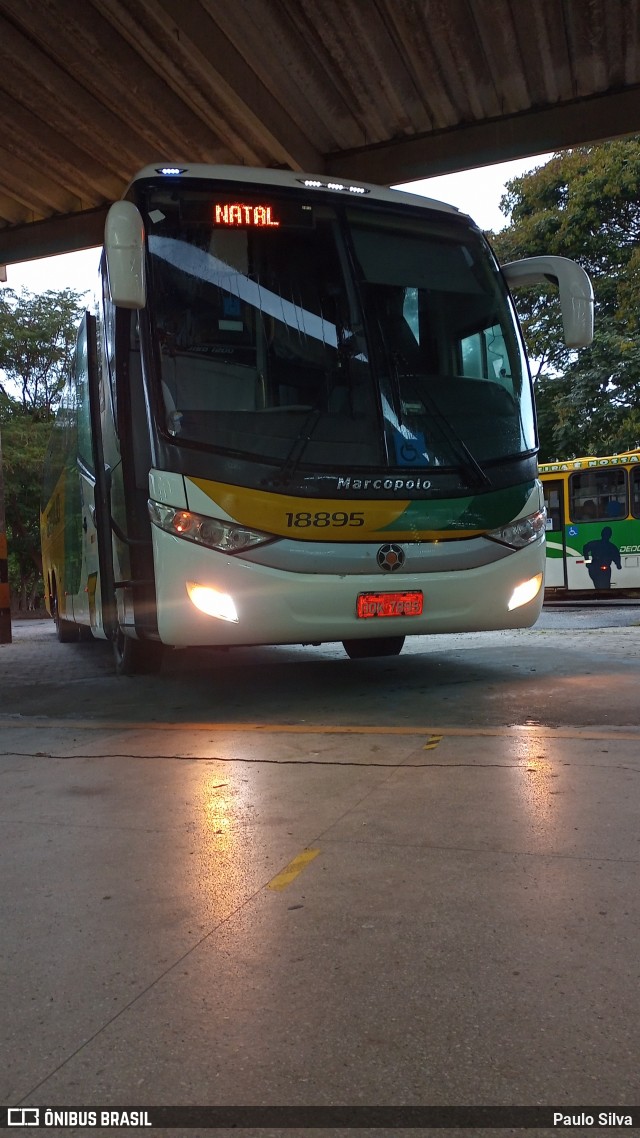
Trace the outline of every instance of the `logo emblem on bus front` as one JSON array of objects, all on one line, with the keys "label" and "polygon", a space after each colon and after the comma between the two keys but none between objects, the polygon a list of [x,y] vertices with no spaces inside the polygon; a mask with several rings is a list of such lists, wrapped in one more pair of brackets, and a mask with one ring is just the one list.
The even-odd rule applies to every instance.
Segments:
[{"label": "logo emblem on bus front", "polygon": [[394,544],[385,544],[379,548],[376,558],[378,564],[381,569],[388,572],[393,572],[399,569],[404,565],[406,558],[405,553],[401,546]]}]

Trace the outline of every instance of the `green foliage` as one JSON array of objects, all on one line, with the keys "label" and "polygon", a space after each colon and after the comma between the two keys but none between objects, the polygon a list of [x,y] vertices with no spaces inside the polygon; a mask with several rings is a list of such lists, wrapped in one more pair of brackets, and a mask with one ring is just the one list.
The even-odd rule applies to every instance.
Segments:
[{"label": "green foliage", "polygon": [[507,228],[491,240],[501,262],[547,253],[574,258],[591,275],[596,299],[595,335],[592,346],[575,353],[563,344],[559,305],[551,300],[553,288],[543,298],[532,289],[517,291],[516,300],[534,370],[542,460],[609,453],[640,447],[640,139],[630,139],[579,148],[559,154],[543,166],[508,183],[500,207],[512,220]]},{"label": "green foliage", "polygon": [[0,389],[4,394],[17,398],[24,413],[28,412],[49,419],[56,405],[69,370],[75,343],[76,328],[82,314],[81,294],[69,289],[33,294],[23,290],[18,294],[9,288],[0,292],[0,370],[5,376]]},{"label": "green foliage", "polygon": [[39,592],[41,569],[39,529],[39,511],[43,461],[51,429],[51,422],[37,419],[32,413],[18,413],[2,424],[2,439],[5,492],[5,508],[10,559],[10,581],[14,594],[32,596],[35,590]]},{"label": "green foliage", "polygon": [[0,294],[0,418],[6,523],[9,551],[9,576],[13,597],[22,605],[36,601],[42,594],[39,524],[39,513],[43,463],[55,411],[70,369],[76,337],[76,328],[83,312],[80,295],[70,290],[34,295],[24,291],[19,295],[5,288]]}]

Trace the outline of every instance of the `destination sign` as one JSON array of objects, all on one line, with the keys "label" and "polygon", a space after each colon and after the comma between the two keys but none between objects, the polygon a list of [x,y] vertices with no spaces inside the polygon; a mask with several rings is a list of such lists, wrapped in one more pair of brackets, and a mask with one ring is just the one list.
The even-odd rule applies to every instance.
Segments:
[{"label": "destination sign", "polygon": [[260,198],[252,200],[251,195],[240,197],[215,198],[211,204],[213,213],[212,222],[215,228],[275,230],[282,228],[306,228],[313,225],[313,210],[311,206],[298,202]]}]

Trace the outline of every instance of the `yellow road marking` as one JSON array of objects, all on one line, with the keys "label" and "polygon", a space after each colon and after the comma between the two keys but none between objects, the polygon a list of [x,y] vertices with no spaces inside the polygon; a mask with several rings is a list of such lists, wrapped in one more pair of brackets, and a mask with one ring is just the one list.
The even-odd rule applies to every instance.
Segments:
[{"label": "yellow road marking", "polygon": [[431,750],[435,749],[442,740],[443,735],[432,735],[422,749],[427,750]]},{"label": "yellow road marking", "polygon": [[278,891],[284,890],[306,867],[313,859],[319,855],[321,849],[306,849],[299,854],[278,874],[268,883],[267,888]]},{"label": "yellow road marking", "polygon": [[395,735],[399,736],[496,737],[610,740],[628,740],[637,741],[640,737],[640,728],[554,728],[542,726],[522,725],[479,727],[450,727],[418,725],[352,725],[253,723],[229,722],[137,722],[131,721],[59,719],[40,717],[29,718],[21,716],[20,718],[0,717],[0,731],[44,729],[49,731],[59,729],[107,732],[140,731],[175,732],[246,733],[320,735],[340,734],[345,735]]}]

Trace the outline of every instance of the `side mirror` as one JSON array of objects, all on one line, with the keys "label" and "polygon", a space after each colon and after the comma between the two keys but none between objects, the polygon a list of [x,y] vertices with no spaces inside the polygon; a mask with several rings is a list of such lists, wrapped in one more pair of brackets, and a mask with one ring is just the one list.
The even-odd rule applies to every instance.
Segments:
[{"label": "side mirror", "polygon": [[572,260],[564,257],[548,255],[529,258],[503,265],[502,271],[510,287],[515,288],[547,280],[554,282],[559,288],[565,342],[569,348],[587,347],[593,340],[594,300],[590,278],[584,270]]},{"label": "side mirror", "polygon": [[109,209],[105,225],[105,249],[110,295],[114,305],[127,309],[143,309],[146,302],[146,291],[144,249],[144,224],[138,209],[132,202],[122,200],[114,203]]}]

